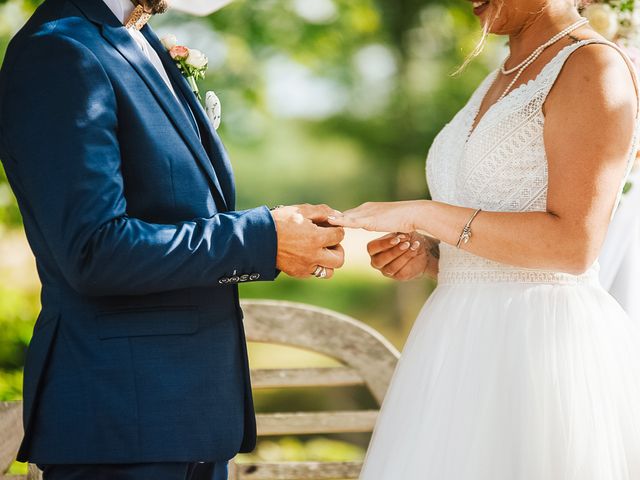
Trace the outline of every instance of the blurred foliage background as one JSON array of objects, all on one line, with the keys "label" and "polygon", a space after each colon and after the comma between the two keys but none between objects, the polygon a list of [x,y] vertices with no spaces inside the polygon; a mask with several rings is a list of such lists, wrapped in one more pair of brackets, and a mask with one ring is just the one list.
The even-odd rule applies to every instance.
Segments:
[{"label": "blurred foliage background", "polygon": [[[241,209],[263,204],[328,203],[341,210],[368,200],[428,198],[423,166],[428,148],[435,135],[463,104],[490,68],[494,68],[503,52],[499,42],[490,42],[484,53],[459,76],[451,76],[479,39],[479,27],[467,0],[240,0],[207,18],[197,18],[172,11],[151,21],[158,34],[176,34],[180,43],[202,50],[209,56],[210,68],[201,90],[215,90],[223,103],[223,121],[220,133],[231,154],[236,172]],[[349,314],[377,328],[401,349],[414,319],[434,285],[427,280],[397,285],[369,269],[364,245],[371,236],[351,231],[346,242],[348,265],[330,282],[299,281],[283,278],[274,283],[245,285],[241,292],[245,298],[275,298],[315,304]],[[20,215],[0,167],[0,401],[21,398],[22,365],[38,309],[39,287],[33,262],[21,229]],[[362,457],[368,438],[355,436],[335,438],[289,438],[262,442],[255,455],[271,460],[318,459],[347,460]],[[347,389],[342,392],[294,391],[261,393],[256,400],[261,411],[357,408],[370,406],[371,399],[363,392]],[[10,39],[38,5],[38,0],[0,0],[0,62]],[[301,353],[254,346],[251,350],[253,366],[322,364],[323,360]]]}]

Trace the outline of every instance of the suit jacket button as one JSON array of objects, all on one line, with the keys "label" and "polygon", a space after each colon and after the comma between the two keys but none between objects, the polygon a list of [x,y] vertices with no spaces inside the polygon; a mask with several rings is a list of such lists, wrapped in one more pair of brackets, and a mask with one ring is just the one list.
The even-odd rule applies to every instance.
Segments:
[{"label": "suit jacket button", "polygon": [[224,277],[220,279],[219,280],[219,284],[225,285],[226,284],[229,282],[229,279],[225,277]]},{"label": "suit jacket button", "polygon": [[229,281],[232,283],[237,283],[241,280],[240,279],[238,276],[234,276],[229,279]]},{"label": "suit jacket button", "polygon": [[251,281],[255,281],[259,279],[260,278],[260,274],[256,273],[252,273],[249,278]]},{"label": "suit jacket button", "polygon": [[247,282],[250,278],[250,276],[246,274],[244,274],[240,276],[240,282]]}]

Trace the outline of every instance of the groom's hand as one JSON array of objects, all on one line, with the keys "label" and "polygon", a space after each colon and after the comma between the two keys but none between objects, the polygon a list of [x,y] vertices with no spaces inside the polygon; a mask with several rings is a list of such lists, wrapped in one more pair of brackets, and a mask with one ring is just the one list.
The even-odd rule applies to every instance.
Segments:
[{"label": "groom's hand", "polygon": [[272,213],[276,225],[278,241],[277,268],[290,276],[298,278],[307,278],[313,275],[318,267],[326,267],[327,274],[325,278],[331,278],[335,269],[342,267],[344,263],[344,250],[340,244],[344,238],[344,229],[327,225],[327,217],[335,215],[336,211],[325,205],[299,205],[276,208]]}]

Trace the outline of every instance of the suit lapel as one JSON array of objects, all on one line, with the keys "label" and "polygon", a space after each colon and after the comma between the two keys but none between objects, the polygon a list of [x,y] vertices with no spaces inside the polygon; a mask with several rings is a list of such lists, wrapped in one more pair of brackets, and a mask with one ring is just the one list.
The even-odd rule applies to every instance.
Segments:
[{"label": "suit lapel", "polygon": [[148,25],[141,30],[143,34],[158,54],[164,66],[174,85],[178,87],[183,97],[187,102],[198,124],[204,145],[209,147],[208,152],[216,172],[220,172],[219,179],[228,204],[232,210],[235,205],[235,191],[232,166],[226,154],[225,149],[219,137],[213,128],[207,116],[205,111],[186,80],[158,38]]},{"label": "suit lapel", "polygon": [[103,37],[121,54],[144,81],[189,148],[211,182],[219,200],[226,210],[229,207],[221,185],[205,150],[192,126],[192,120],[188,118],[184,108],[175,97],[153,65],[145,56],[126,30],[111,13],[101,0],[72,0],[85,14],[91,20],[101,24]]}]

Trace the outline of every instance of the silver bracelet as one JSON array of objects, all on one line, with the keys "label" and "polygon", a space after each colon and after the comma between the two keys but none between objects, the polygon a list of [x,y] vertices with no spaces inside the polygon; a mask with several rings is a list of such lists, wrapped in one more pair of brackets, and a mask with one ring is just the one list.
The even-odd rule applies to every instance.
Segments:
[{"label": "silver bracelet", "polygon": [[461,233],[458,241],[455,247],[459,249],[462,243],[467,244],[470,240],[472,236],[471,224],[479,213],[483,210],[481,209],[477,209],[468,221],[464,227]]}]

